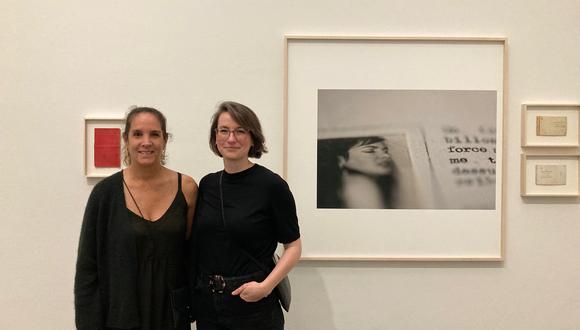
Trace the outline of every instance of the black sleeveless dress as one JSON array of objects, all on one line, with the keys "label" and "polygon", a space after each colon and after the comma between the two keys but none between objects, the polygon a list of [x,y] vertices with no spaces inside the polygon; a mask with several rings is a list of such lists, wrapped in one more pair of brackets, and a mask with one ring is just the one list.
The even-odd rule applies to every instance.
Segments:
[{"label": "black sleeveless dress", "polygon": [[[178,191],[172,203],[166,212],[158,219],[154,221],[149,221],[136,214],[128,209],[130,222],[136,238],[139,269],[137,282],[139,297],[138,297],[141,322],[140,330],[155,330],[174,329],[172,312],[170,300],[170,293],[171,289],[182,287],[187,283],[185,264],[185,245],[187,210],[187,203],[181,187],[181,173],[178,173]],[[190,324],[178,329],[190,329]]]}]

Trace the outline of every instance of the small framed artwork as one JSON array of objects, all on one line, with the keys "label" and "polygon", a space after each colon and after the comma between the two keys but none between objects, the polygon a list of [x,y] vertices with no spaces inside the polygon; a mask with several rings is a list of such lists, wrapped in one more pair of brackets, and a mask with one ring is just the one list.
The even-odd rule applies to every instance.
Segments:
[{"label": "small framed artwork", "polygon": [[123,145],[122,132],[125,120],[121,117],[86,117],[84,126],[85,130],[84,145],[85,162],[84,171],[86,177],[105,177],[114,173],[122,168],[122,149]]},{"label": "small framed artwork", "polygon": [[521,195],[526,197],[535,196],[550,196],[575,197],[580,195],[579,186],[579,163],[580,155],[532,155],[522,154],[521,159]]},{"label": "small framed artwork", "polygon": [[522,147],[576,147],[580,146],[580,136],[579,131],[580,115],[580,105],[561,105],[553,104],[549,105],[543,104],[522,104]]}]

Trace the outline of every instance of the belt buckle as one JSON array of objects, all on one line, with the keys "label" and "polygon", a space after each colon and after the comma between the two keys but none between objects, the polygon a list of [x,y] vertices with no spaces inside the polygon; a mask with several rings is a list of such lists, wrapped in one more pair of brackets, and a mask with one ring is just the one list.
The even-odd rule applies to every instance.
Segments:
[{"label": "belt buckle", "polygon": [[209,283],[212,293],[223,293],[226,286],[226,283],[224,277],[220,275],[211,275],[210,278]]}]

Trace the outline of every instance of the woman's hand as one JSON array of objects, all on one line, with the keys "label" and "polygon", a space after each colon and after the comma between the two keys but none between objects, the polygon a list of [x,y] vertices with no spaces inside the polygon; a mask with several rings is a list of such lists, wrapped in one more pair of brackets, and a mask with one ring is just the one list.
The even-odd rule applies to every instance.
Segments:
[{"label": "woman's hand", "polygon": [[299,238],[292,242],[284,244],[284,252],[277,264],[270,274],[260,283],[254,281],[245,283],[233,291],[232,290],[232,295],[239,295],[241,299],[247,302],[255,302],[269,295],[277,285],[295,265],[300,257],[302,248],[301,239]]},{"label": "woman's hand", "polygon": [[239,295],[241,299],[247,302],[255,302],[260,300],[267,296],[271,293],[272,289],[268,289],[263,283],[259,283],[254,281],[245,283],[230,293],[233,295]]}]

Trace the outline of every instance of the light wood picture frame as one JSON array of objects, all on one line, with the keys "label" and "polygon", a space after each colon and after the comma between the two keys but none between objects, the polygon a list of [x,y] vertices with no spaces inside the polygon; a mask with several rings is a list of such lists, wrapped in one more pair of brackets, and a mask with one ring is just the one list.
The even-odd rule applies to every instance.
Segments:
[{"label": "light wood picture frame", "polygon": [[580,155],[565,154],[561,155],[547,154],[539,155],[521,154],[521,196],[526,197],[578,197],[580,194],[579,165]]},{"label": "light wood picture frame", "polygon": [[[420,260],[503,261],[503,203],[504,131],[503,120],[507,99],[507,40],[502,37],[424,37],[344,36],[312,36],[290,35],[285,37],[285,98],[284,175],[296,199],[304,245],[302,260],[326,260],[415,261]],[[317,154],[317,143],[321,137],[319,122],[321,118],[320,107],[326,106],[325,118],[339,115],[361,113],[362,106],[344,110],[350,99],[375,100],[370,107],[383,110],[392,103],[377,107],[376,100],[396,99],[403,108],[417,100],[442,100],[453,104],[457,99],[478,100],[479,92],[493,92],[493,131],[483,124],[481,134],[489,133],[484,137],[494,144],[484,145],[486,152],[493,151],[495,157],[477,158],[461,157],[453,158],[447,148],[470,144],[464,140],[457,146],[445,141],[442,130],[448,128],[452,134],[453,127],[444,127],[442,120],[453,117],[445,114],[433,121],[436,128],[430,126],[425,119],[420,125],[383,126],[379,129],[407,142],[406,162],[416,169],[424,168],[423,160],[432,161],[413,148],[423,128],[439,130],[441,161],[435,165],[445,169],[445,176],[425,179],[434,190],[441,186],[440,177],[459,186],[462,177],[475,185],[481,176],[462,173],[467,164],[448,166],[441,163],[467,162],[473,168],[493,169],[494,175],[485,178],[493,184],[490,201],[483,207],[474,204],[457,207],[431,201],[420,207],[407,209],[381,208],[319,208],[317,202]],[[363,119],[348,115],[342,122],[349,127],[349,134],[375,135],[378,122],[385,122],[385,117],[362,114]],[[462,109],[468,114],[485,102],[476,101],[474,106]],[[450,173],[457,166],[459,175]],[[424,140],[422,146],[435,143]],[[438,105],[432,108],[445,108]]]},{"label": "light wood picture frame", "polygon": [[[84,118],[84,173],[87,178],[103,178],[115,173],[124,167],[122,157],[123,145],[122,133],[125,121],[123,116],[114,117],[94,116],[88,116]],[[104,145],[99,146],[98,135],[104,138]]]},{"label": "light wood picture frame", "polygon": [[572,148],[580,146],[580,105],[576,104],[522,104],[521,117],[522,147],[555,147]]}]

